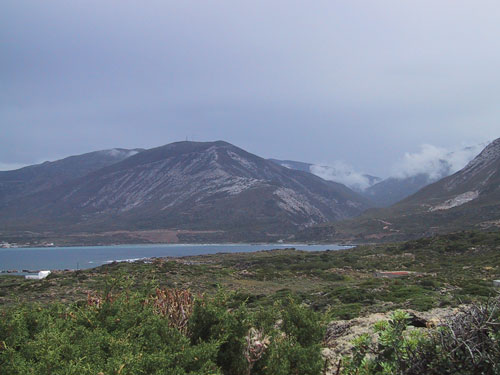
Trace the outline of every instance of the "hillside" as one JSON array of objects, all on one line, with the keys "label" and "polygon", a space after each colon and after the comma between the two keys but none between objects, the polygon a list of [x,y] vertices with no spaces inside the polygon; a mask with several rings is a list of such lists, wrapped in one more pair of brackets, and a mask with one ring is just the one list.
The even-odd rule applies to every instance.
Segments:
[{"label": "hillside", "polygon": [[422,188],[435,181],[426,174],[421,174],[402,178],[390,177],[374,184],[363,191],[362,194],[373,202],[378,207],[388,207],[402,200],[415,193]]},{"label": "hillside", "polygon": [[68,157],[60,160],[33,165],[15,170],[7,171],[0,171],[0,207],[8,202],[25,196],[43,191],[84,176],[99,169],[121,161],[130,156],[134,155],[143,149],[135,149],[131,150],[118,148],[116,149],[104,150],[78,155]]},{"label": "hillside", "polygon": [[226,142],[179,142],[141,152],[124,160],[62,185],[9,203],[2,209],[0,223],[9,231],[23,230],[38,231],[79,232],[97,232],[119,230],[136,230],[159,229],[205,231],[220,231],[237,234],[229,238],[280,238],[309,225],[349,218],[357,215],[370,206],[368,201],[343,185],[324,180],[311,174],[286,168],[247,152]]},{"label": "hillside", "polygon": [[367,241],[411,238],[466,229],[496,229],[500,227],[500,138],[491,143],[474,159],[461,170],[454,174],[425,187],[406,199],[386,209],[371,209],[358,218],[334,224],[328,224],[305,230],[298,235],[296,239],[309,240],[315,238],[325,240]]}]

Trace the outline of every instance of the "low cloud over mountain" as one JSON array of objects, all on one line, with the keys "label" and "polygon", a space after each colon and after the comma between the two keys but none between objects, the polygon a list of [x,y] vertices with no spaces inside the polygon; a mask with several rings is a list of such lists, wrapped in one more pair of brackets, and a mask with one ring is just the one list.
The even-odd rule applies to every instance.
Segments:
[{"label": "low cloud over mountain", "polygon": [[466,147],[455,150],[451,150],[429,144],[422,144],[418,152],[412,153],[408,152],[404,154],[403,158],[395,163],[392,169],[391,177],[400,178],[400,179],[417,176],[421,174],[425,174],[432,180],[436,180],[454,173],[461,169],[470,161],[481,152],[481,151],[488,143],[484,143]]},{"label": "low cloud over mountain", "polygon": [[357,191],[363,191],[381,179],[379,178],[364,174],[355,170],[353,167],[348,164],[341,161],[336,161],[329,165],[318,165],[314,164],[310,166],[310,172],[324,179],[341,183]]},{"label": "low cloud over mountain", "polygon": [[409,196],[425,186],[460,170],[485,147],[487,143],[483,143],[451,150],[429,144],[422,144],[418,152],[407,152],[398,160],[387,166],[389,177],[384,179],[367,174],[357,170],[346,162],[337,160],[332,163],[321,163],[313,164],[287,160],[283,161],[271,159],[275,162],[288,168],[307,171],[324,179],[343,184],[369,198],[378,206],[389,206]]},{"label": "low cloud over mountain", "polygon": [[[500,162],[500,138],[488,144],[472,161],[467,163],[465,167],[453,174],[428,185],[414,194],[387,208],[369,210],[359,217],[336,224],[314,227],[304,232],[309,235],[326,238],[331,241],[340,240],[360,241],[389,240],[393,241],[433,235],[439,233],[454,232],[464,230],[478,229],[497,230],[500,226]],[[451,154],[447,161],[459,160],[459,156]],[[311,240],[306,236],[302,236],[302,240]],[[467,152],[457,154],[466,157]]]}]

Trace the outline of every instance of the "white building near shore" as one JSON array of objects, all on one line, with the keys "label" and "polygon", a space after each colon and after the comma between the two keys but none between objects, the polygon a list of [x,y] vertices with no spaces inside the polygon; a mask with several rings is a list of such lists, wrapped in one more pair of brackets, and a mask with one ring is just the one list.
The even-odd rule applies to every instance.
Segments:
[{"label": "white building near shore", "polygon": [[31,279],[40,280],[46,278],[50,273],[51,275],[51,271],[47,270],[43,271],[39,271],[38,274],[34,275],[25,275],[26,280],[27,279]]}]

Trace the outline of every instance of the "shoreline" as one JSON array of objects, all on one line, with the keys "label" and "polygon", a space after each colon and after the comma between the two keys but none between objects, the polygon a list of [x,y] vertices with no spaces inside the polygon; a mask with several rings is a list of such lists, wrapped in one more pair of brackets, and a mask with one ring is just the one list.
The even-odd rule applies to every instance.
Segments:
[{"label": "shoreline", "polygon": [[[149,247],[162,246],[281,246],[331,246],[354,247],[365,244],[366,243],[344,243],[300,242],[275,243],[269,242],[261,242],[257,243],[251,242],[235,242],[213,243],[162,243],[124,243],[106,244],[84,245],[80,244],[74,245],[69,245],[60,246],[56,245],[52,246],[20,246],[0,247],[0,251],[4,250],[27,249],[54,249],[77,248],[100,248],[113,247],[130,246],[134,247],[143,246]],[[366,245],[370,245],[367,242]]]},{"label": "shoreline", "polygon": [[10,274],[22,274],[31,273],[41,270],[63,271],[89,269],[116,262],[128,262],[153,260],[159,258],[176,258],[222,254],[257,253],[262,251],[283,250],[293,250],[311,252],[348,250],[354,247],[349,245],[327,244],[306,244],[302,243],[272,244],[265,243],[259,244],[229,244],[155,244],[90,246],[70,247],[33,247],[0,249],[1,275]]}]

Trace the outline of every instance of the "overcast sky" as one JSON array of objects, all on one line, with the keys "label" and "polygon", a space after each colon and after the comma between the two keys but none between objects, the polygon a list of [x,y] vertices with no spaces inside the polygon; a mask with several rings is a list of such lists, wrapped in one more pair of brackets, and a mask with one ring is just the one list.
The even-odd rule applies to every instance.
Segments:
[{"label": "overcast sky", "polygon": [[407,152],[418,152],[424,144],[450,149],[500,138],[500,5],[499,1],[423,0],[267,1],[70,0],[2,0],[0,6],[0,167],[23,165],[106,148],[148,148],[188,138],[197,141],[223,139],[260,156],[322,163],[345,162],[362,171],[383,176],[389,173],[390,167]]}]

